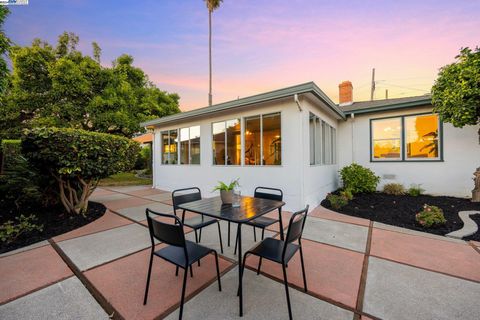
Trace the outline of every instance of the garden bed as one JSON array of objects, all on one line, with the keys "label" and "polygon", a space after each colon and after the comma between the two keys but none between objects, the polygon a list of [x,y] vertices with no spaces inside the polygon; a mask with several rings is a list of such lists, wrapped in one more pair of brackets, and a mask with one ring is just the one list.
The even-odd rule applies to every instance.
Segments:
[{"label": "garden bed", "polygon": [[[387,224],[419,231],[442,235],[463,228],[463,223],[458,215],[458,211],[471,210],[480,210],[480,203],[474,203],[467,199],[454,197],[422,195],[417,196],[403,195],[391,195],[379,192],[355,195],[353,200],[349,201],[347,205],[336,211],[348,215],[367,219]],[[414,215],[422,210],[424,204],[432,205],[441,208],[447,221],[445,225],[428,228],[423,227],[416,222]],[[464,239],[480,241],[480,232]],[[321,205],[332,210],[329,200],[323,200]],[[480,224],[480,215],[476,215],[471,217]]]},{"label": "garden bed", "polygon": [[[85,217],[81,215],[68,215],[62,205],[51,208],[38,210],[35,214],[37,218],[36,225],[43,225],[43,231],[34,231],[22,234],[14,241],[9,243],[0,242],[0,253],[2,253],[20,248],[41,241],[46,240],[58,235],[65,233],[83,226],[94,221],[103,216],[107,208],[102,204],[89,201],[88,211]],[[1,224],[9,220],[14,220],[14,216],[12,216],[12,212],[5,214],[6,209],[0,217],[0,224]]]}]

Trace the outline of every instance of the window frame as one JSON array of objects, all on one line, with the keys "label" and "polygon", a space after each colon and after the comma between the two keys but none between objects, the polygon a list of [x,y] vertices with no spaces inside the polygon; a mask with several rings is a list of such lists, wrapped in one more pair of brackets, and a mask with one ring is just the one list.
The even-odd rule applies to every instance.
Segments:
[{"label": "window frame", "polygon": [[[321,117],[310,111],[308,119],[309,131],[308,129],[310,135],[310,120],[313,119],[313,151],[312,148],[312,141],[311,143],[312,136],[309,136],[309,149],[310,155],[308,159],[310,166],[320,166],[337,165],[338,158],[336,153],[338,149],[336,144],[337,142],[337,128],[333,126],[328,122],[322,119]],[[314,163],[311,163],[312,151],[313,153],[313,157]]]},{"label": "window frame", "polygon": [[[419,113],[405,114],[400,115],[383,117],[375,118],[370,118],[369,121],[370,137],[369,135],[370,151],[370,162],[413,162],[444,162],[444,147],[443,122],[440,117],[438,113],[432,112],[423,112]],[[424,115],[437,115],[438,119],[439,143],[439,157],[435,158],[414,158],[408,159],[406,156],[406,148],[405,125],[405,118],[418,116],[422,116]],[[390,160],[386,159],[377,159],[373,158],[373,128],[372,123],[376,120],[392,119],[393,118],[400,118],[401,130],[400,140],[401,156],[399,159],[394,159]]]},{"label": "window frame", "polygon": [[[161,142],[160,149],[160,164],[169,166],[174,165],[179,165],[180,159],[179,160],[180,153],[179,155],[180,147],[180,130],[177,128],[173,129],[160,130],[160,138]],[[177,162],[175,163],[164,163],[164,154],[163,150],[164,146],[164,143],[162,135],[166,132],[168,141],[171,141],[170,134],[171,131],[176,131],[177,133],[176,152],[168,152],[168,161],[170,161],[170,154],[178,153],[177,154]]]},{"label": "window frame", "polygon": [[[246,142],[245,141],[246,129],[246,121],[249,119],[253,119],[257,117],[259,118],[260,130],[259,135],[260,133],[260,164],[256,165],[247,165],[245,162],[246,157],[245,156],[245,152],[243,149],[242,158],[242,162],[245,167],[279,167],[283,165],[283,139],[282,111],[277,112],[271,112],[242,117],[244,125],[242,137],[242,143]],[[264,160],[264,137],[263,135],[264,131],[263,129],[264,125],[263,121],[265,117],[273,116],[277,116],[277,114],[280,118],[280,141],[281,145],[280,150],[280,164],[263,164]]]},{"label": "window frame", "polygon": [[[182,127],[176,130],[178,130],[178,144],[177,148],[178,152],[178,165],[201,165],[201,154],[202,150],[201,143],[201,126],[199,125],[192,125],[194,126]],[[192,163],[191,142],[191,128],[193,128],[198,126],[200,134],[198,138],[200,139],[200,154],[199,163]],[[181,145],[182,147],[181,140],[181,133],[183,129],[188,129],[188,163],[181,163],[181,152],[182,150]]]}]

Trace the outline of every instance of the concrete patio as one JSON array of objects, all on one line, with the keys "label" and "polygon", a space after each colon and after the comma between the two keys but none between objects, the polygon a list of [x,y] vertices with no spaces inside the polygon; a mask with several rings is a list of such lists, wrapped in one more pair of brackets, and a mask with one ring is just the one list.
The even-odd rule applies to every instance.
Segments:
[{"label": "concrete patio", "polygon": [[[394,227],[340,214],[318,207],[310,212],[306,224],[303,240],[307,280],[309,291],[304,294],[299,257],[294,257],[287,268],[294,319],[469,319],[476,320],[480,318],[480,243],[457,240]],[[148,265],[150,242],[145,222],[145,207],[168,213],[172,212],[170,193],[143,186],[98,188],[91,199],[103,203],[109,209],[103,217],[86,226],[35,245],[0,256],[0,319],[109,319],[177,319],[182,277],[175,277],[175,267],[158,258],[154,261],[148,304],[143,306],[143,295]],[[222,222],[222,236],[224,243],[224,254],[220,256],[223,292],[218,292],[213,255],[202,260],[201,266],[194,265],[194,277],[188,279],[184,319],[238,319],[238,300],[236,296],[238,277],[236,261],[233,253],[236,228],[232,228],[231,246],[227,247],[227,224]],[[247,269],[244,278],[244,319],[288,319],[280,266],[264,261],[261,276]],[[202,244],[220,251],[216,226],[210,226],[203,231]],[[254,246],[252,228],[243,227],[243,250]],[[278,225],[266,231],[265,236],[278,236]],[[248,257],[247,268],[256,269],[256,257]],[[284,227],[287,227],[290,213],[285,213]],[[194,239],[193,234],[186,230],[188,239]]]}]

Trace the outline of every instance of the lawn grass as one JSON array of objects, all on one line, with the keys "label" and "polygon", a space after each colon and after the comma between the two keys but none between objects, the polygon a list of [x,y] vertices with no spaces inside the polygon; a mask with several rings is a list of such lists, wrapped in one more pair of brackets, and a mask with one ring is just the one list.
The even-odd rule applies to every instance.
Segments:
[{"label": "lawn grass", "polygon": [[111,176],[100,181],[99,186],[122,186],[143,185],[151,185],[152,183],[152,179],[142,178],[136,177],[134,172],[125,172],[123,173],[119,173]]}]

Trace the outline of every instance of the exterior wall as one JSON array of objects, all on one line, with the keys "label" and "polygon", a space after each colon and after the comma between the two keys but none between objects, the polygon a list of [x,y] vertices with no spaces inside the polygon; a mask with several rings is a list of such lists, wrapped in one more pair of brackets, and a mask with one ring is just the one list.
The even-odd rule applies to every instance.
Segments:
[{"label": "exterior wall", "polygon": [[338,138],[339,161],[340,168],[354,162],[371,169],[382,178],[379,187],[386,183],[396,182],[401,183],[407,188],[412,184],[420,184],[427,194],[456,196],[463,197],[470,197],[473,186],[472,181],[473,173],[480,163],[480,146],[478,142],[478,126],[472,126],[461,128],[454,128],[451,124],[443,123],[443,161],[405,162],[370,162],[370,119],[394,116],[409,115],[427,112],[431,112],[431,107],[422,107],[403,110],[357,115],[353,119],[349,116],[348,121],[339,123]]},{"label": "exterior wall", "polygon": [[310,165],[310,146],[309,141],[310,137],[309,128],[309,113],[311,112],[333,127],[337,129],[336,151],[340,142],[338,138],[338,121],[333,117],[318,106],[312,103],[308,100],[302,100],[302,107],[304,107],[304,111],[302,115],[302,122],[303,128],[302,140],[304,144],[304,157],[303,164],[304,204],[309,204],[312,209],[319,205],[329,192],[336,190],[338,187],[338,161],[338,150],[336,155],[337,160],[337,164],[327,165]]},{"label": "exterior wall", "polygon": [[[216,114],[209,117],[155,128],[154,165],[154,187],[170,191],[179,188],[198,186],[201,190],[204,197],[218,196],[218,192],[213,194],[212,190],[219,181],[228,182],[238,177],[241,188],[242,195],[253,195],[254,187],[259,186],[278,187],[284,191],[285,210],[295,210],[301,207],[301,170],[299,158],[301,153],[300,136],[300,113],[293,99],[288,99],[246,108],[232,112]],[[212,140],[212,122],[241,118],[242,142],[244,137],[244,117],[270,113],[281,112],[282,158],[282,166],[231,166],[213,165]],[[160,131],[200,125],[200,132],[201,156],[200,165],[161,165]],[[244,153],[244,143],[242,143],[242,156]]]}]

